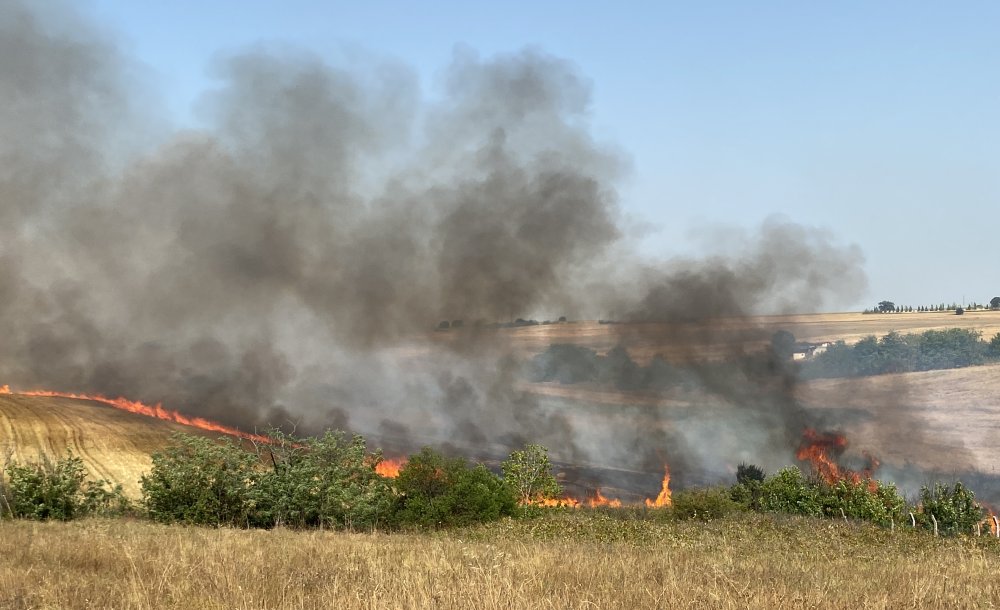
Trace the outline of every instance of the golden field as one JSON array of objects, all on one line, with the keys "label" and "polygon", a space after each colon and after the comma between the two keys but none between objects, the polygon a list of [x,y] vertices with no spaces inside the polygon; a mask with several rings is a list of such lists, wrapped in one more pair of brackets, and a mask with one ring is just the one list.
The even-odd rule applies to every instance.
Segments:
[{"label": "golden field", "polygon": [[836,521],[751,515],[706,523],[616,519],[604,513],[555,511],[534,520],[506,521],[480,527],[425,534],[375,534],[316,531],[206,529],[115,520],[87,520],[69,523],[3,522],[0,529],[0,609],[238,609],[545,608],[846,608],[995,608],[1000,606],[1000,583],[996,578],[1000,546],[993,538],[933,538],[928,534],[886,530]]}]

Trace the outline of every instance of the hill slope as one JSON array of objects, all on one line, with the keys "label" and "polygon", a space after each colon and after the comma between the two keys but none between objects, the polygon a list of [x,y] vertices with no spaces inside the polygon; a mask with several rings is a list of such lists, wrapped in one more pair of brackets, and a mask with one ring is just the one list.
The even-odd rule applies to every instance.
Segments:
[{"label": "hill slope", "polygon": [[219,437],[217,432],[206,433],[194,428],[124,411],[95,402],[75,399],[0,395],[0,467],[9,460],[37,460],[43,455],[60,458],[68,450],[81,457],[91,475],[121,484],[128,495],[136,498],[139,494],[138,478],[150,468],[152,453],[165,447],[171,434],[178,431]]}]

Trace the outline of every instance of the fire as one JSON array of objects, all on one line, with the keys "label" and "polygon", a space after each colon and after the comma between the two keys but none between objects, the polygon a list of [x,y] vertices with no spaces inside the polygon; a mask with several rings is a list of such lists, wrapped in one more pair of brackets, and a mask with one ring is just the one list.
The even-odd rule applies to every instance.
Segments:
[{"label": "fire", "polygon": [[670,475],[669,466],[665,464],[664,467],[664,474],[661,485],[661,489],[655,500],[649,499],[650,498],[645,499],[645,504],[647,507],[654,508],[668,507],[672,505],[671,491],[669,486],[670,482]]},{"label": "fire", "polygon": [[398,477],[401,469],[406,463],[406,458],[392,458],[390,459],[384,459],[377,464],[375,468],[376,472],[383,477],[392,478]]},{"label": "fire", "polygon": [[265,435],[254,434],[241,431],[236,428],[196,416],[188,416],[173,410],[163,408],[161,404],[149,405],[136,401],[132,401],[121,397],[112,399],[99,394],[95,395],[71,393],[43,390],[12,392],[8,385],[3,385],[0,389],[0,394],[14,394],[25,396],[77,399],[98,402],[125,411],[219,433],[259,442],[270,443],[271,439]]},{"label": "fire", "polygon": [[819,432],[808,427],[803,433],[802,440],[796,455],[797,460],[808,462],[819,477],[829,484],[834,484],[840,481],[847,481],[857,486],[866,480],[870,490],[875,491],[877,484],[872,477],[874,470],[878,468],[879,460],[870,454],[864,454],[868,462],[865,468],[858,472],[840,466],[836,460],[845,450],[847,446],[847,440],[844,435],[834,432]]},{"label": "fire", "polygon": [[541,498],[534,502],[535,506],[548,507],[560,507],[577,508],[580,506],[580,502],[573,498],[567,496],[562,498]]},{"label": "fire", "polygon": [[587,506],[592,508],[606,506],[614,508],[619,508],[623,506],[621,500],[613,498],[611,499],[604,497],[599,488],[596,488],[593,497],[588,499],[586,503]]}]

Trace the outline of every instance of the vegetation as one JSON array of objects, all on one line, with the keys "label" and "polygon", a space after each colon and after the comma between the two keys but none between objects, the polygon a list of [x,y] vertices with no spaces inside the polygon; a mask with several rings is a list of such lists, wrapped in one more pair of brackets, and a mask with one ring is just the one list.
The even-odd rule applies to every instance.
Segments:
[{"label": "vegetation", "polygon": [[547,448],[536,444],[529,444],[522,449],[512,452],[507,460],[502,463],[503,480],[511,489],[519,504],[526,505],[537,502],[557,498],[562,494],[562,488],[553,474]]},{"label": "vegetation", "polygon": [[94,514],[119,514],[128,510],[129,506],[120,486],[112,486],[104,480],[89,481],[82,459],[71,454],[54,462],[46,457],[39,462],[27,464],[11,463],[5,468],[4,477],[0,477],[0,516],[7,515],[16,518],[40,520],[60,520],[65,521]]},{"label": "vegetation", "polygon": [[534,519],[505,520],[428,534],[379,535],[277,529],[273,531],[171,527],[148,522],[94,519],[70,523],[6,523],[0,541],[0,608],[119,608],[130,610],[157,608],[476,608],[487,610],[506,608],[987,608],[1000,606],[1000,586],[994,577],[1000,545],[994,537],[935,537],[911,533],[909,528],[888,529],[841,521],[741,513],[708,522],[638,519],[604,512],[556,510]]}]

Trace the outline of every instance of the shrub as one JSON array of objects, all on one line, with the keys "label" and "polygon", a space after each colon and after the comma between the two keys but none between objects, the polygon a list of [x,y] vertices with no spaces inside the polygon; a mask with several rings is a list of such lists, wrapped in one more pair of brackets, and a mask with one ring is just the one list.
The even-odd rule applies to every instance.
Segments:
[{"label": "shrub", "polygon": [[766,512],[777,512],[809,516],[820,516],[824,515],[818,487],[805,477],[797,467],[788,467],[766,479],[760,486],[759,509]]},{"label": "shrub", "polygon": [[87,481],[86,470],[80,458],[68,453],[65,457],[55,462],[45,457],[39,462],[24,464],[13,463],[6,468],[6,507],[12,517],[42,520],[68,520],[96,513],[105,514],[121,513],[128,509],[128,502],[123,493],[120,485],[112,487],[106,480]]},{"label": "shrub", "polygon": [[503,480],[511,489],[514,496],[520,504],[526,505],[539,500],[556,498],[562,493],[562,489],[551,470],[552,466],[545,447],[535,444],[528,444],[523,449],[512,452],[506,461],[502,463]]},{"label": "shrub", "polygon": [[843,480],[831,485],[818,483],[821,495],[820,500],[825,515],[838,518],[843,510],[843,515],[849,518],[859,519],[887,526],[892,522],[900,521],[904,514],[906,503],[892,484],[886,484],[879,481],[868,481],[852,482]]},{"label": "shrub", "polygon": [[937,520],[939,531],[944,534],[970,533],[975,524],[981,521],[985,514],[983,508],[976,502],[974,493],[959,481],[950,487],[937,482],[932,488],[922,487],[920,495],[920,522],[927,528],[933,528],[932,514]]},{"label": "shrub", "polygon": [[142,477],[140,481],[144,504],[151,519],[162,522],[180,522],[193,524],[247,526],[251,524],[252,496],[259,475],[256,457],[231,441],[217,442],[203,437],[184,434],[175,434],[170,445],[162,451],[152,454],[153,463],[149,474]]},{"label": "shrub", "polygon": [[673,494],[671,515],[679,519],[696,519],[705,521],[724,517],[729,514],[743,510],[745,507],[731,499],[729,489],[721,487],[703,488],[687,489]]},{"label": "shrub", "polygon": [[758,466],[751,464],[742,463],[737,466],[736,477],[737,483],[741,484],[745,484],[752,481],[759,482],[763,482],[766,478],[764,470]]},{"label": "shrub", "polygon": [[270,462],[272,469],[257,476],[257,483],[251,495],[253,505],[252,524],[268,527],[283,524],[297,527],[318,526],[353,529],[370,529],[388,521],[394,501],[394,493],[390,481],[378,475],[374,468],[381,459],[380,453],[368,453],[363,437],[357,435],[348,438],[345,433],[329,431],[318,438],[296,439],[275,431],[270,434],[275,443],[261,449],[266,452],[264,463]]},{"label": "shrub", "polygon": [[480,464],[471,469],[463,458],[448,458],[426,446],[417,454],[411,456],[395,481],[400,496],[395,514],[396,524],[430,527],[461,525],[488,521],[515,514],[517,506],[512,488]]}]

